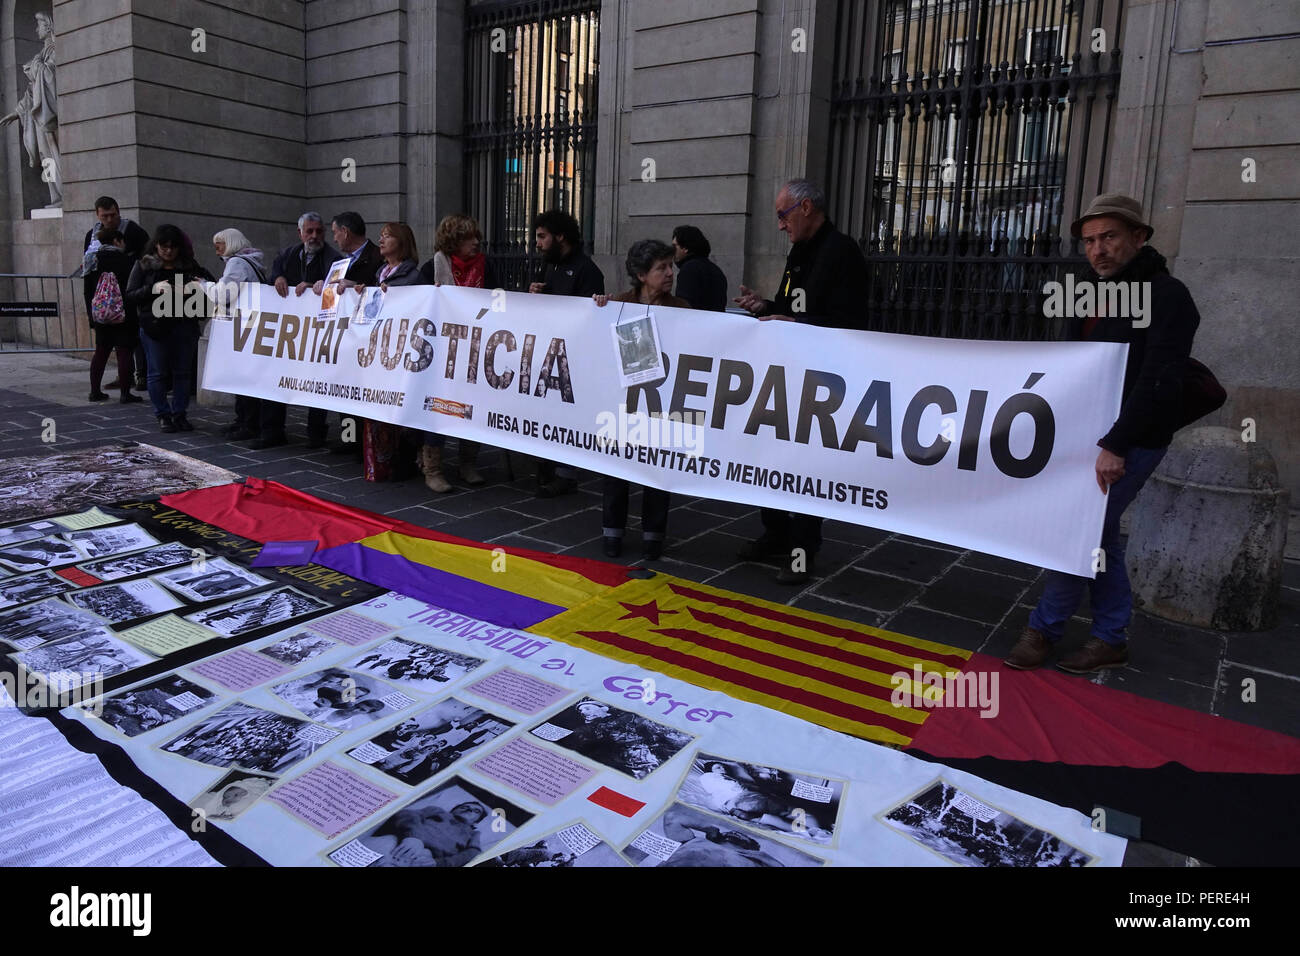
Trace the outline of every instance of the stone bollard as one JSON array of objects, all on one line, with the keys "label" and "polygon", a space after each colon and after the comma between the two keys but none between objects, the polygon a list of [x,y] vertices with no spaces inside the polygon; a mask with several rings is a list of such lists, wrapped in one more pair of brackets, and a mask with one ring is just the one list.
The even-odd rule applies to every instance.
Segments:
[{"label": "stone bollard", "polygon": [[1288,515],[1289,493],[1280,486],[1272,455],[1257,442],[1244,442],[1239,431],[1222,427],[1201,427],[1180,431],[1138,500],[1131,527],[1126,557],[1136,606],[1168,620],[1219,630],[1256,631],[1276,627]]}]

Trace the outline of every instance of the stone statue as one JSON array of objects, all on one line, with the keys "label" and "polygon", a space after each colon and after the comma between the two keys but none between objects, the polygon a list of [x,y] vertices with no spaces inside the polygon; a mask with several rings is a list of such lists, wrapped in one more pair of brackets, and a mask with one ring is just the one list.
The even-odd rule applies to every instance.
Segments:
[{"label": "stone statue", "polygon": [[35,14],[38,36],[42,42],[42,50],[22,67],[29,86],[14,111],[0,119],[0,128],[17,121],[20,126],[22,141],[29,157],[30,165],[41,169],[43,180],[48,184],[50,193],[50,207],[61,206],[61,182],[60,157],[57,135],[57,92],[55,78],[55,37],[50,16],[40,12]]}]

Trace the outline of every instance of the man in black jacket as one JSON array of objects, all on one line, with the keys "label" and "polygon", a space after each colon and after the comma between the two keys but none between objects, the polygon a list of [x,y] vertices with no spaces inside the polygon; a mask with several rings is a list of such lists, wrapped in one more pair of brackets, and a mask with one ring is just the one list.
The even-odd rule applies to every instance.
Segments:
[{"label": "man in black jacket", "polygon": [[[797,179],[785,184],[775,200],[779,229],[786,233],[792,244],[775,301],[764,299],[743,285],[735,302],[761,320],[782,320],[833,328],[864,330],[869,281],[866,262],[857,241],[835,229],[825,213],[826,201],[821,189],[807,180]],[[765,533],[738,552],[742,560],[757,560],[776,555],[788,555],[776,580],[783,584],[803,584],[809,580],[821,542],[822,518],[765,508],[761,512]]]},{"label": "man in black jacket", "polygon": [[[351,259],[343,280],[345,286],[372,284],[378,271],[385,263],[377,245],[367,239],[364,219],[356,212],[349,211],[336,214],[331,223],[332,235],[342,255],[338,257]],[[360,421],[344,417],[340,419],[342,441],[335,451],[360,455]],[[308,448],[316,448],[324,445],[326,436],[326,410],[311,407],[308,416]],[[313,292],[319,295],[324,287],[323,277],[313,283]],[[346,421],[353,421],[351,442],[347,440]]]},{"label": "man in black jacket", "polygon": [[721,312],[726,310],[728,285],[725,275],[717,265],[710,260],[711,245],[700,229],[689,225],[680,225],[673,230],[672,241],[678,273],[675,294],[691,303],[692,307],[698,310]]},{"label": "man in black jacket", "polygon": [[[298,296],[323,281],[331,265],[341,257],[340,252],[324,241],[324,225],[322,217],[317,212],[305,212],[298,220],[299,243],[285,249],[274,260],[270,278],[281,297],[287,297],[291,287]],[[261,435],[283,436],[287,409],[284,404],[263,400],[260,405],[260,418],[259,431]],[[324,447],[327,435],[326,411],[310,407],[308,411],[308,448]],[[249,434],[243,437],[257,437]]]},{"label": "man in black jacket", "polygon": [[[117,201],[113,197],[101,196],[95,202],[95,213],[98,224],[89,229],[83,240],[83,252],[89,248],[95,236],[102,227],[120,232],[125,239],[125,252],[133,264],[139,260],[150,240],[149,234],[142,226],[121,216]],[[134,348],[134,365],[135,387],[142,392],[146,386],[146,357],[142,346],[138,344]],[[88,314],[90,302],[94,295],[99,273],[83,270],[83,285]],[[114,382],[104,387],[111,389],[115,387],[127,389],[131,383]]]},{"label": "man in black jacket", "polygon": [[[602,270],[584,253],[579,225],[574,217],[560,210],[548,210],[538,215],[534,221],[536,247],[544,262],[541,278],[530,283],[528,291],[533,294],[565,295],[590,299],[594,295],[606,294]],[[569,474],[559,472],[555,462],[538,458],[537,463],[538,496],[554,497],[576,491],[576,480]]]},{"label": "man in black jacket", "polygon": [[[1120,518],[1164,455],[1181,418],[1183,378],[1200,317],[1187,288],[1168,273],[1164,258],[1146,243],[1153,233],[1137,200],[1117,193],[1098,196],[1072,227],[1072,234],[1082,242],[1091,267],[1074,286],[1093,283],[1095,302],[1128,302],[1130,309],[1094,309],[1091,316],[1076,318],[1072,339],[1127,343],[1129,347],[1119,417],[1109,431],[1096,442],[1101,448],[1095,464],[1096,482],[1107,503],[1095,579],[1047,571],[1044,591],[1021,637],[1004,663],[1016,669],[1035,669],[1045,661],[1088,588],[1093,617],[1092,636],[1083,646],[1057,662],[1060,669],[1081,675],[1128,663],[1126,630],[1132,613],[1132,594],[1126,570]],[[1126,297],[1106,294],[1115,284],[1127,285]]]}]

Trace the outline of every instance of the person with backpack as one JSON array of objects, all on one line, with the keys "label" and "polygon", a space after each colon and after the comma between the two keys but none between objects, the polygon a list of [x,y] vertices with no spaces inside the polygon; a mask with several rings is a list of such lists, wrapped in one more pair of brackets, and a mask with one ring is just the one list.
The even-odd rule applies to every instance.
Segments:
[{"label": "person with backpack", "polygon": [[96,237],[98,247],[86,272],[87,310],[95,340],[95,351],[91,361],[89,401],[93,402],[106,401],[111,397],[100,388],[110,352],[116,355],[121,404],[142,402],[142,398],[132,393],[134,351],[139,341],[137,320],[134,308],[126,303],[124,293],[135,261],[126,253],[126,237],[117,228],[101,227]]},{"label": "person with backpack", "polygon": [[[140,327],[140,336],[148,357],[148,392],[162,432],[193,431],[193,426],[186,417],[201,319],[208,316],[208,300],[199,282],[215,280],[194,258],[192,247],[182,231],[176,225],[162,224],[158,228],[146,253],[132,270],[125,293],[125,301],[135,308]],[[201,302],[202,316],[186,315],[186,306],[191,300]],[[170,373],[172,392],[169,405],[164,379]]]}]

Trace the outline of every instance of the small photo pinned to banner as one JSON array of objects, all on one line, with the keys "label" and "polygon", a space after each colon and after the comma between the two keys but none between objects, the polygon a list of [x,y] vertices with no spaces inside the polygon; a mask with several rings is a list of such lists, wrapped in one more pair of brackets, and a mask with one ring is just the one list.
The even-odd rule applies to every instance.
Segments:
[{"label": "small photo pinned to banner", "polygon": [[338,313],[339,287],[335,284],[343,280],[352,261],[349,257],[344,257],[334,262],[325,276],[321,297],[321,306],[318,318],[325,319],[334,318]]},{"label": "small photo pinned to banner", "polygon": [[269,541],[264,544],[260,552],[250,563],[250,567],[268,567],[303,566],[311,563],[312,558],[319,545],[318,540],[305,540],[301,541]]},{"label": "small photo pinned to banner", "polygon": [[611,328],[620,374],[620,381],[624,388],[666,378],[657,324],[653,314],[649,309],[629,315],[621,315]]},{"label": "small photo pinned to banner", "polygon": [[360,326],[366,326],[373,323],[380,315],[386,293],[380,286],[369,287],[363,292],[360,305],[352,324]]}]

